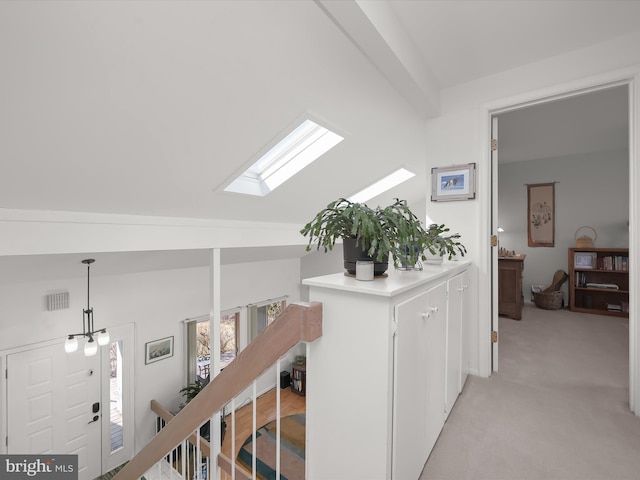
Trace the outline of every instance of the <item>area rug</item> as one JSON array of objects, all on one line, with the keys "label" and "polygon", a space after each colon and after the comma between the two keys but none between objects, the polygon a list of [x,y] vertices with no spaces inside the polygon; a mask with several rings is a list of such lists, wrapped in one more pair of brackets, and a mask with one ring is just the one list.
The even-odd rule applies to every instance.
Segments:
[{"label": "area rug", "polygon": [[[297,414],[281,418],[280,453],[280,480],[305,480],[305,414]],[[276,440],[277,430],[275,420],[261,427],[256,432],[256,478],[263,480],[276,480]],[[253,436],[249,436],[242,445],[237,458],[238,462],[251,472],[252,464]]]}]

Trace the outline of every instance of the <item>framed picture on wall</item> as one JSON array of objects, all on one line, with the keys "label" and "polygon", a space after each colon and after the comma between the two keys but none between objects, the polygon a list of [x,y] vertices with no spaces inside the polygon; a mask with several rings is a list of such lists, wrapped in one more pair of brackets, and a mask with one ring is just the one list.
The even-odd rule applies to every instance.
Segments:
[{"label": "framed picture on wall", "polygon": [[554,247],[555,206],[554,193],[555,182],[551,183],[535,184],[527,185],[528,215],[528,247]]},{"label": "framed picture on wall", "polygon": [[431,201],[442,201],[467,200],[475,198],[476,170],[476,163],[470,163],[463,165],[456,165],[448,167],[436,167],[432,168],[432,190]]},{"label": "framed picture on wall", "polygon": [[174,336],[168,337],[148,342],[145,345],[145,364],[153,363],[173,356],[174,350]]}]

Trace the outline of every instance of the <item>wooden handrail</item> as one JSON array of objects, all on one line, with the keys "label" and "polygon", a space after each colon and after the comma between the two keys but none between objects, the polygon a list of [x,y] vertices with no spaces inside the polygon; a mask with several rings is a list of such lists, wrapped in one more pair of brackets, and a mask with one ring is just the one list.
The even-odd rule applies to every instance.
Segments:
[{"label": "wooden handrail", "polygon": [[315,302],[308,304],[292,304],[252,342],[218,375],[205,387],[121,470],[114,476],[115,480],[127,480],[138,479],[150,468],[164,457],[173,449],[249,385],[280,358],[301,341],[311,342],[322,336],[322,304]]},{"label": "wooden handrail", "polygon": [[[151,400],[151,410],[154,412],[167,423],[171,421],[175,417],[172,413],[159,403],[155,400]],[[201,437],[200,440],[200,448],[202,456],[208,458],[210,455],[210,446],[209,442],[205,439]],[[187,439],[192,445],[196,446],[198,441],[195,433],[192,433]]]}]

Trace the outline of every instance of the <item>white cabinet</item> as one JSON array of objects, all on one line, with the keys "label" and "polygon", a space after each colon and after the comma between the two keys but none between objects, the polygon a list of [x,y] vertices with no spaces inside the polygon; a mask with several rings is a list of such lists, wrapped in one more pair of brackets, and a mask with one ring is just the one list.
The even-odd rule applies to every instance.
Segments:
[{"label": "white cabinet", "polygon": [[394,319],[397,329],[394,345],[394,371],[393,460],[393,478],[418,478],[424,465],[422,459],[427,449],[427,408],[425,408],[425,399],[428,393],[427,364],[428,353],[427,348],[428,295],[425,291],[406,301],[395,306]]},{"label": "white cabinet", "polygon": [[468,370],[468,358],[465,354],[465,362],[463,362],[463,351],[466,355],[467,348],[463,348],[463,325],[467,315],[468,293],[468,272],[464,272],[448,280],[447,342],[446,369],[445,415],[448,416],[464,384]]},{"label": "white cabinet", "polygon": [[[424,272],[389,272],[389,278],[363,282],[338,274],[302,280],[309,288],[309,300],[323,303],[323,336],[307,347],[307,451],[306,455],[307,477],[316,480],[390,479],[403,480],[417,479],[444,424],[448,401],[452,406],[460,386],[462,315],[455,313],[455,319],[449,319],[450,290],[454,284],[454,278],[469,269],[469,262],[453,262],[442,266],[426,268]],[[448,385],[457,392],[449,397]],[[461,309],[453,306],[453,313]]]},{"label": "white cabinet", "polygon": [[[425,401],[427,419],[426,436],[426,451],[421,459],[423,467],[437,439],[445,421],[445,393],[447,318],[447,285],[445,281],[428,290],[427,341],[425,347],[427,354],[426,358],[427,378],[427,395]],[[399,479],[404,477],[395,477]]]}]

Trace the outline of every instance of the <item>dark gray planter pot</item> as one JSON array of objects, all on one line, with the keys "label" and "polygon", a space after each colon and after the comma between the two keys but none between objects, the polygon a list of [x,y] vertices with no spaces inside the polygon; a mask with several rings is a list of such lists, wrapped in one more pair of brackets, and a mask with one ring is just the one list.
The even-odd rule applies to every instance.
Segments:
[{"label": "dark gray planter pot", "polygon": [[388,255],[384,255],[381,262],[376,261],[375,257],[368,256],[360,247],[356,245],[356,238],[345,238],[343,241],[343,249],[344,267],[349,274],[356,275],[356,262],[360,260],[373,261],[374,263],[374,276],[384,275],[388,268]]}]

